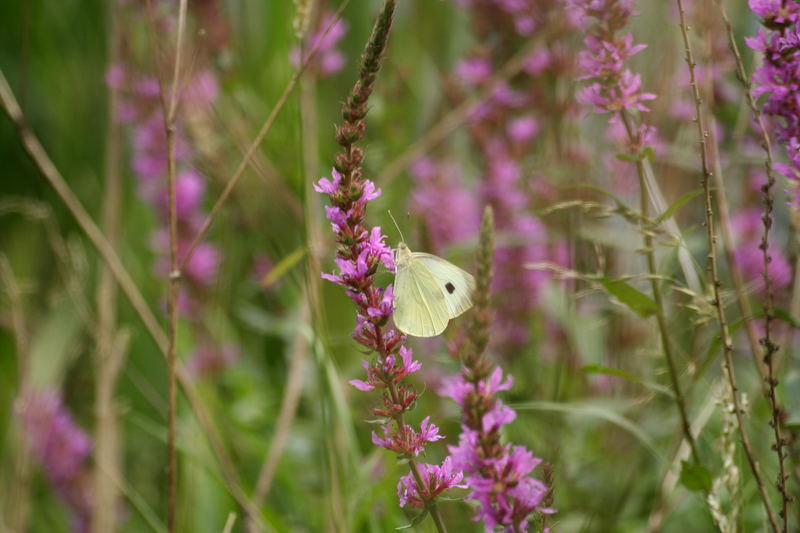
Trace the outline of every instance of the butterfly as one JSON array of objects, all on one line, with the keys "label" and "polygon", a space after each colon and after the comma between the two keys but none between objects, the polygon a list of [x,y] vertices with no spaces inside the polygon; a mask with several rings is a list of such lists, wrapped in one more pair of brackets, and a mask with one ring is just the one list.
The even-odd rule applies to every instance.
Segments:
[{"label": "butterfly", "polygon": [[396,274],[394,288],[394,309],[393,316],[396,327],[405,334],[420,337],[432,337],[441,334],[445,329],[450,319],[457,317],[473,306],[471,297],[475,287],[475,281],[473,276],[460,268],[441,258],[431,254],[410,251],[407,245],[401,241],[398,246],[395,256]]}]

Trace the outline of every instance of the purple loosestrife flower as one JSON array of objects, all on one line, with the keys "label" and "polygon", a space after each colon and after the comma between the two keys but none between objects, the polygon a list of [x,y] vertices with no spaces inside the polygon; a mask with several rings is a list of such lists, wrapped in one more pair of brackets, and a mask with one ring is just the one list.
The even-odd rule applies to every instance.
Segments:
[{"label": "purple loosestrife flower", "polygon": [[190,357],[187,364],[187,368],[194,378],[204,378],[213,377],[217,375],[226,368],[236,363],[240,357],[240,348],[235,345],[226,345],[221,347],[205,344],[198,347]]},{"label": "purple loosestrife flower", "polygon": [[[577,13],[588,35],[584,41],[587,49],[579,55],[580,79],[591,80],[590,84],[582,89],[576,98],[579,102],[592,108],[594,112],[602,114],[610,113],[608,137],[619,142],[630,154],[641,155],[645,147],[655,148],[661,144],[655,128],[637,119],[636,114],[649,111],[645,103],[657,96],[642,91],[641,77],[628,69],[625,62],[647,46],[634,44],[631,33],[619,34],[634,14],[632,0],[565,0],[566,8]],[[633,180],[623,178],[632,172],[631,165],[624,165],[606,156],[608,169],[625,182]]]},{"label": "purple loosestrife flower", "polygon": [[434,499],[446,490],[452,488],[467,488],[465,484],[461,483],[463,479],[463,472],[453,467],[453,461],[451,457],[446,457],[441,466],[423,463],[419,463],[419,471],[425,486],[421,492],[411,473],[402,477],[397,485],[398,497],[401,507],[421,508],[425,507],[425,502]]},{"label": "purple loosestrife flower", "polygon": [[382,427],[382,437],[373,432],[373,443],[402,455],[417,456],[428,442],[439,440],[438,429],[425,418],[419,433],[399,421],[402,414],[411,408],[418,395],[413,389],[400,383],[404,378],[420,369],[421,365],[413,359],[412,350],[403,345],[404,337],[387,325],[393,309],[393,287],[379,288],[374,283],[374,277],[380,265],[394,271],[393,255],[378,227],[368,228],[363,224],[367,202],[381,194],[368,179],[352,180],[350,186],[346,186],[344,176],[333,168],[333,180],[322,179],[314,185],[316,191],[328,195],[333,205],[325,209],[340,246],[335,262],[338,268],[334,274],[323,273],[322,277],[345,288],[347,294],[357,307],[356,326],[352,338],[379,355],[374,362],[362,362],[367,374],[367,380],[350,380],[353,386],[361,391],[383,390],[383,406],[373,409],[374,414],[389,419]]},{"label": "purple loosestrife flower", "polygon": [[437,427],[429,422],[430,417],[426,417],[421,424],[420,431],[417,432],[408,425],[403,426],[399,431],[394,432],[394,423],[390,420],[385,424],[381,426],[382,435],[378,435],[374,430],[372,433],[372,441],[374,445],[385,448],[400,455],[409,456],[417,456],[422,452],[428,442],[434,442],[445,437],[440,435]]},{"label": "purple loosestrife flower", "polygon": [[[337,142],[344,149],[337,155],[331,179],[323,178],[313,185],[316,191],[329,197],[330,205],[325,210],[338,244],[336,258],[337,272],[321,274],[324,278],[344,287],[348,296],[356,306],[356,326],[352,338],[377,356],[374,361],[362,363],[368,376],[366,380],[353,380],[349,382],[357,389],[363,391],[381,390],[382,405],[373,409],[373,414],[385,419],[379,433],[372,434],[374,443],[407,458],[413,479],[430,480],[431,485],[416,493],[421,504],[440,522],[434,499],[454,478],[441,478],[441,471],[449,472],[444,464],[438,471],[429,465],[418,465],[414,458],[424,450],[426,444],[443,438],[427,416],[417,431],[405,422],[405,415],[413,406],[418,394],[411,386],[401,382],[404,378],[420,369],[420,364],[414,360],[412,350],[404,345],[405,337],[388,325],[393,309],[393,293],[391,287],[376,287],[374,276],[381,266],[394,271],[393,255],[379,227],[369,227],[365,220],[367,203],[378,197],[381,191],[362,174],[363,150],[356,144],[364,135],[368,100],[373,88],[387,40],[395,5],[394,0],[386,0],[373,28],[372,34],[364,52],[359,77],[343,107],[343,122],[336,131]],[[413,498],[400,491],[401,505]]]},{"label": "purple loosestrife flower", "polygon": [[[461,186],[459,178],[459,170],[454,162],[436,162],[426,157],[418,160],[411,166],[410,173],[416,186],[412,192],[411,201],[412,210],[423,217],[431,250],[440,251],[447,245],[462,243],[476,233],[479,222],[478,217],[479,211],[474,192]],[[444,210],[441,206],[448,206]]]},{"label": "purple loosestrife flower", "polygon": [[488,533],[498,527],[515,532],[526,531],[532,514],[544,515],[554,512],[549,507],[549,488],[543,483],[529,475],[541,461],[524,447],[501,443],[500,433],[503,427],[516,419],[516,413],[497,398],[498,393],[510,389],[513,383],[512,376],[504,376],[499,366],[493,369],[483,354],[488,342],[487,334],[490,321],[489,296],[492,274],[493,240],[493,221],[491,209],[487,208],[481,226],[481,242],[478,260],[478,271],[473,320],[468,329],[468,340],[462,348],[462,368],[459,374],[444,381],[439,394],[451,397],[462,409],[462,430],[458,445],[449,447],[454,469],[463,470],[465,483],[470,491],[467,498],[477,503],[474,519],[483,522]]},{"label": "purple loosestrife flower", "polygon": [[543,503],[549,489],[544,483],[528,476],[541,461],[524,447],[500,443],[501,428],[516,419],[516,413],[496,398],[496,392],[510,388],[511,376],[502,382],[502,371],[496,367],[490,376],[476,381],[472,380],[472,370],[466,367],[461,374],[448,380],[441,392],[451,397],[462,407],[463,419],[462,431],[458,446],[448,446],[455,468],[463,470],[467,486],[471,491],[467,498],[478,502],[475,519],[483,521],[488,532],[500,525],[512,531],[526,531],[531,513],[552,513]]},{"label": "purple loosestrife flower", "polygon": [[[132,169],[138,179],[140,196],[153,207],[159,218],[160,227],[155,231],[151,239],[153,247],[158,254],[154,267],[155,273],[164,278],[169,276],[169,257],[167,165],[166,140],[157,79],[147,76],[136,76],[121,65],[114,65],[106,74],[106,82],[122,91],[123,104],[127,109],[126,122],[131,124]],[[205,216],[203,207],[206,191],[205,177],[193,166],[194,148],[187,137],[186,124],[179,120],[176,131],[175,154],[178,170],[175,186],[179,259],[182,261]],[[184,269],[185,283],[180,284],[179,305],[182,314],[193,318],[200,311],[204,292],[215,282],[221,256],[215,245],[205,242],[197,247]],[[181,93],[181,117],[196,117],[209,109],[218,94],[218,87],[213,73],[202,69],[187,82]]]},{"label": "purple loosestrife flower", "polygon": [[642,44],[634,45],[632,34],[617,35],[633,14],[632,2],[628,0],[567,0],[568,8],[574,9],[586,17],[594,17],[600,22],[594,25],[584,42],[588,50],[579,53],[579,67],[582,72],[578,79],[594,80],[578,94],[579,102],[593,106],[596,113],[613,113],[623,110],[649,111],[644,102],[654,99],[655,94],[642,92],[641,77],[624,67],[627,60],[647,47]]},{"label": "purple loosestrife flower", "polygon": [[797,187],[800,176],[800,99],[796,96],[800,90],[800,4],[792,1],[770,0],[749,0],[750,8],[761,17],[764,28],[759,29],[757,36],[745,39],[750,48],[763,54],[763,63],[754,70],[752,81],[754,97],[768,95],[762,109],[764,114],[776,118],[775,127],[778,140],[785,146],[789,163],[775,163],[774,168],[795,182],[795,190],[794,205],[800,206],[800,191]]},{"label": "purple loosestrife flower", "polygon": [[55,391],[27,392],[20,398],[18,407],[23,429],[27,438],[30,450],[40,466],[50,484],[70,510],[73,518],[73,531],[80,533],[88,531],[92,508],[91,485],[91,473],[89,467],[92,444],[88,434],[77,426],[63,404],[59,393]]},{"label": "purple loosestrife flower", "polygon": [[[503,234],[506,244],[497,251],[496,295],[499,315],[493,339],[497,350],[510,355],[528,341],[532,315],[538,310],[543,287],[550,278],[549,274],[525,269],[526,262],[556,262],[553,232],[547,232],[544,225],[530,213],[535,195],[529,185],[534,178],[526,169],[530,167],[529,157],[541,132],[552,124],[560,124],[574,113],[574,102],[559,95],[568,93],[552,86],[560,80],[574,78],[571,50],[565,45],[575,22],[564,17],[557,0],[459,0],[458,4],[469,11],[478,45],[472,53],[457,63],[452,74],[452,91],[460,98],[472,93],[482,93],[515,52],[534,40],[539,44],[526,59],[523,70],[507,82],[496,85],[489,95],[477,104],[470,115],[467,130],[475,147],[482,180],[475,188],[464,187],[457,165],[441,160],[434,164],[424,158],[409,169],[416,185],[410,208],[422,215],[431,248],[439,250],[464,240],[476,229],[481,205],[490,204],[496,213],[498,230]],[[453,209],[441,210],[444,198]]]}]

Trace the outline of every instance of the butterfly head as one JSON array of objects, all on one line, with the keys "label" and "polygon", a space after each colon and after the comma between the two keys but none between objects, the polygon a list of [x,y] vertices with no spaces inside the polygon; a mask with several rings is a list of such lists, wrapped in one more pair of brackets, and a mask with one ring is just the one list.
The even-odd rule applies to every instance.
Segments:
[{"label": "butterfly head", "polygon": [[412,259],[412,255],[410,250],[406,244],[402,241],[398,244],[395,256],[395,264],[398,269],[402,269],[406,268]]}]

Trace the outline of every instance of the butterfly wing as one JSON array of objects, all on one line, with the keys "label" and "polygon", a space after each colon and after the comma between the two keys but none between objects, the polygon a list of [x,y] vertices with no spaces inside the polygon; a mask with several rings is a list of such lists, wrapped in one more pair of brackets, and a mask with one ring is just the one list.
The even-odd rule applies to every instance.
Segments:
[{"label": "butterfly wing", "polygon": [[429,337],[436,336],[442,333],[446,327],[449,320],[447,303],[439,284],[428,268],[423,262],[411,260],[405,268],[398,268],[395,279],[394,293],[395,297],[393,317],[395,324],[400,331],[409,335],[420,337]]},{"label": "butterfly wing", "polygon": [[475,281],[473,276],[455,265],[437,256],[425,253],[416,252],[412,254],[416,262],[424,264],[435,279],[443,294],[447,306],[448,318],[455,318],[469,309],[472,305],[471,297],[475,287]]}]

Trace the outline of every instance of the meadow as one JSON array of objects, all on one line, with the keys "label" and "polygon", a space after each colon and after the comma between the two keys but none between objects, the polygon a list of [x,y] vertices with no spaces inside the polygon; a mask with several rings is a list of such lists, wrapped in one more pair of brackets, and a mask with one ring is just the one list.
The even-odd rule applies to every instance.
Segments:
[{"label": "meadow", "polygon": [[411,532],[785,533],[800,531],[800,278],[800,4],[795,0],[292,0],[9,0],[0,8],[0,533],[167,533]]}]

